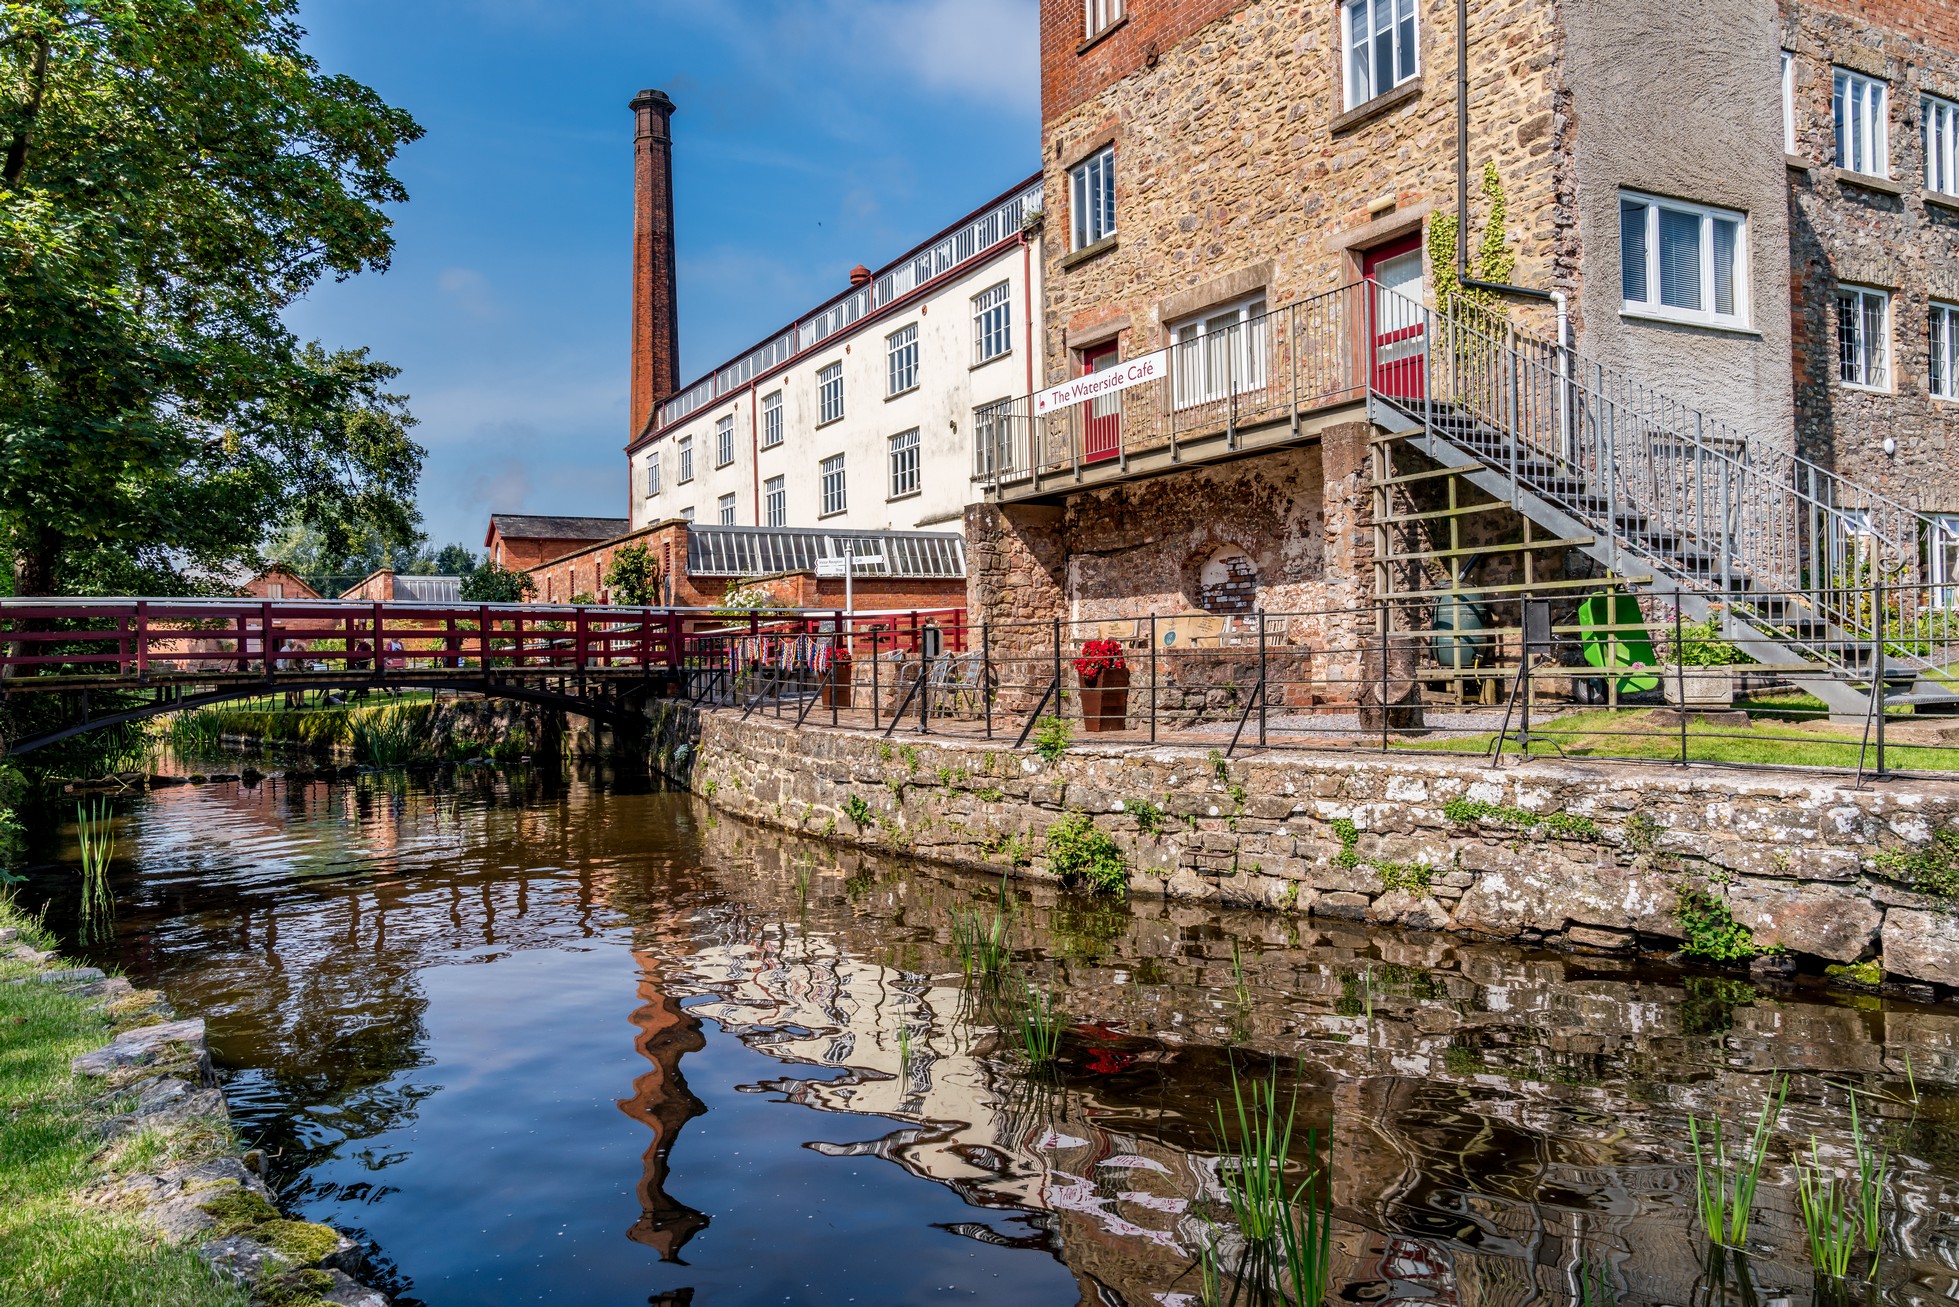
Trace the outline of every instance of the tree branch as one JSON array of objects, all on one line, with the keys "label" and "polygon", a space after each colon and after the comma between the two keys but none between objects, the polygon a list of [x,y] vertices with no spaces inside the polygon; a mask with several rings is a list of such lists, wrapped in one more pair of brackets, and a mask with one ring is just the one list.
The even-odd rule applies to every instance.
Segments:
[{"label": "tree branch", "polygon": [[33,36],[34,48],[31,95],[26,106],[23,120],[15,132],[6,152],[4,165],[0,167],[0,183],[11,189],[18,187],[25,170],[33,125],[38,115],[45,92],[50,51],[50,43],[45,33]]}]

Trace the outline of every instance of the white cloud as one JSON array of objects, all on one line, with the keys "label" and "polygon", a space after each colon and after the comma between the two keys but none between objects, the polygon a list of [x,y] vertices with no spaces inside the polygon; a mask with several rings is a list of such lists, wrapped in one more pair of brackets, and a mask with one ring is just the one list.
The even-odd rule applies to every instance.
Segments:
[{"label": "white cloud", "polygon": [[488,277],[476,269],[461,267],[450,267],[442,270],[437,276],[437,288],[447,300],[468,316],[481,320],[491,320],[504,316],[494,298]]}]

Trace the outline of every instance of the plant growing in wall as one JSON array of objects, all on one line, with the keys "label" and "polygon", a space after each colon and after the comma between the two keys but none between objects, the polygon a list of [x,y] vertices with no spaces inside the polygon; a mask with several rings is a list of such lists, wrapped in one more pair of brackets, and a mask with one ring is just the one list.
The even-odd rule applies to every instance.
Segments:
[{"label": "plant growing in wall", "polygon": [[1083,888],[1099,893],[1124,894],[1128,887],[1129,865],[1121,849],[1109,835],[1097,827],[1086,813],[1072,812],[1053,823],[1047,830],[1045,846],[1050,868],[1067,888]]},{"label": "plant growing in wall", "polygon": [[624,546],[615,553],[604,579],[615,603],[630,606],[650,606],[660,603],[661,579],[659,568],[650,548],[642,544]]},{"label": "plant growing in wall", "polygon": [[[1462,286],[1458,276],[1458,222],[1454,214],[1437,214],[1430,219],[1426,241],[1437,306],[1447,312],[1464,312],[1473,321],[1481,319],[1501,320],[1505,315],[1502,303],[1495,293]],[[1473,279],[1489,282],[1508,282],[1514,271],[1517,256],[1508,247],[1506,227],[1507,202],[1495,162],[1486,162],[1482,171],[1481,192],[1489,211],[1482,237],[1467,261]]]}]

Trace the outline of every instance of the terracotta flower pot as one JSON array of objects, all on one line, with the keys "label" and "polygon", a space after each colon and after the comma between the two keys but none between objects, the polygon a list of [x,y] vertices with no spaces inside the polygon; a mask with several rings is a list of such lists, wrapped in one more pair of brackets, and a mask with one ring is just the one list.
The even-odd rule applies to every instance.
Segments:
[{"label": "terracotta flower pot", "polygon": [[838,657],[832,663],[828,679],[823,682],[819,699],[819,707],[847,709],[853,707],[853,660],[847,657]]},{"label": "terracotta flower pot", "polygon": [[1079,691],[1084,729],[1089,732],[1122,731],[1126,729],[1127,703],[1130,675],[1127,669],[1105,671],[1095,678],[1081,678]]}]

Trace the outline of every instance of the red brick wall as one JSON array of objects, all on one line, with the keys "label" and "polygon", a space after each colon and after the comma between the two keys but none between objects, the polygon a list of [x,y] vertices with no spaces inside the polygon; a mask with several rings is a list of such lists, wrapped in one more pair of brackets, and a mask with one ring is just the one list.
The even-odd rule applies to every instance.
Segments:
[{"label": "red brick wall", "polygon": [[[1042,0],[1040,12],[1043,122],[1050,123],[1114,83],[1147,66],[1202,26],[1244,4],[1246,0],[1127,0],[1127,17],[1084,50],[1085,8],[1082,0]],[[1050,154],[1055,146],[1051,140],[1045,145]]]},{"label": "red brick wall", "polygon": [[[317,599],[321,597],[311,586],[285,569],[276,568],[268,570],[241,587],[239,595],[263,600],[275,598],[288,599]],[[275,597],[271,590],[275,585],[281,587],[281,593]]]},{"label": "red brick wall", "polygon": [[672,181],[671,102],[661,91],[642,91],[630,104],[636,115],[634,154],[635,202],[630,442],[643,432],[658,403],[678,390],[677,315]]}]

